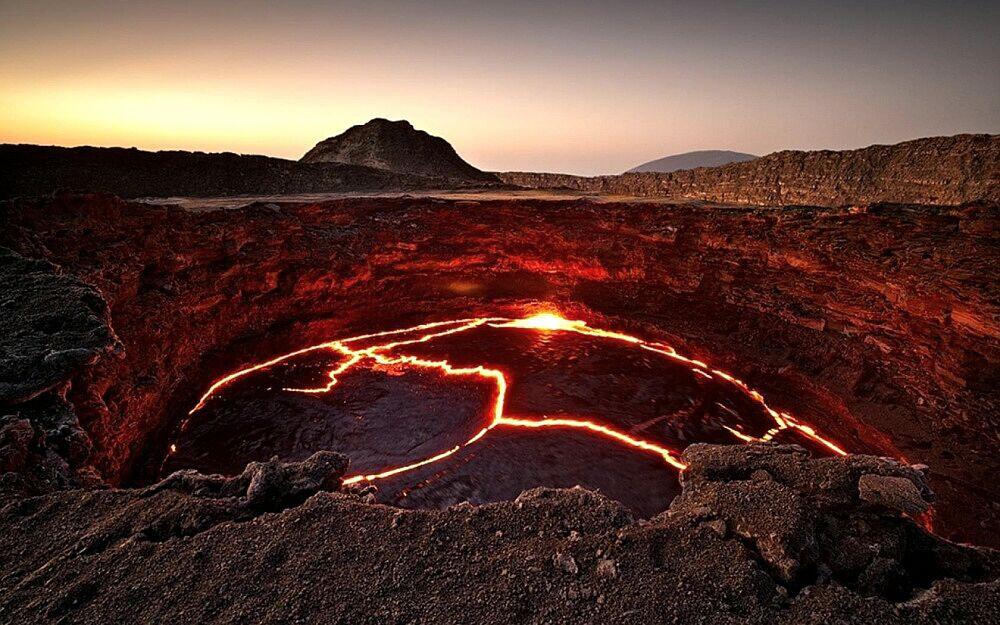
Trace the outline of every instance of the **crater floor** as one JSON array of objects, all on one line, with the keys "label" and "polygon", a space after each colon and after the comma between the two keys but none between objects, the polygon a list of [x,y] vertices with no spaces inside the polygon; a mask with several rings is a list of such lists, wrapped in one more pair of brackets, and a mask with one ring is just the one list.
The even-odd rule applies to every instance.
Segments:
[{"label": "crater floor", "polygon": [[193,468],[205,473],[239,474],[250,461],[263,461],[275,455],[284,460],[303,460],[320,449],[341,452],[353,459],[346,485],[375,485],[379,501],[403,507],[444,507],[465,501],[476,504],[513,499],[530,488],[583,486],[603,493],[647,517],[663,510],[679,490],[675,474],[685,466],[679,453],[691,442],[740,443],[791,440],[823,452],[844,455],[843,449],[791,415],[772,408],[760,393],[730,374],[680,354],[669,345],[567,319],[554,312],[541,312],[518,318],[479,317],[445,321],[327,341],[243,367],[214,382],[182,422],[159,472],[164,477],[179,469]]}]

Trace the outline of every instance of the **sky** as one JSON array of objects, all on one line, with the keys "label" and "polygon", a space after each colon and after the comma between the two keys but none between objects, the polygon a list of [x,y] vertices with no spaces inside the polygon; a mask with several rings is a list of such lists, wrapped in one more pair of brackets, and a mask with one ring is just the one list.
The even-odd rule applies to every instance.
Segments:
[{"label": "sky", "polygon": [[763,154],[782,149],[848,149],[927,136],[1000,130],[1000,2],[842,1],[550,2],[368,1],[174,1],[0,0],[0,142],[230,151],[299,159],[315,142],[375,117],[409,120],[416,127],[447,139],[466,160],[485,170],[549,171],[588,175],[617,173],[654,158],[697,149],[724,149]]}]

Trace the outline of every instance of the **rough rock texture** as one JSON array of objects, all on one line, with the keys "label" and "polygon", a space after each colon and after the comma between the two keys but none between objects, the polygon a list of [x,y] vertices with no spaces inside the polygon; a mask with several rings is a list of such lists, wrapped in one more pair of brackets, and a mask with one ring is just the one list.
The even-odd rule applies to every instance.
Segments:
[{"label": "rough rock texture", "polygon": [[0,504],[10,500],[69,488],[102,487],[106,484],[90,463],[92,444],[89,435],[81,426],[72,406],[62,396],[66,391],[62,389],[58,392],[48,393],[24,404],[0,407]]},{"label": "rough rock texture", "polygon": [[914,485],[912,481],[905,478],[876,475],[863,475],[859,481],[859,495],[864,501],[898,510],[908,514],[919,514],[925,512],[928,508],[928,504]]},{"label": "rough rock texture", "polygon": [[[143,490],[74,491],[20,501],[0,510],[0,611],[10,622],[421,623],[832,623],[924,624],[991,622],[1000,598],[1000,553],[955,545],[928,534],[908,518],[858,499],[858,480],[863,474],[901,477],[927,493],[919,471],[871,456],[811,461],[798,447],[692,447],[685,456],[690,465],[682,494],[665,513],[647,522],[635,522],[621,506],[586,490],[533,490],[513,502],[435,511],[406,511],[364,503],[354,496],[324,492],[321,475],[334,476],[344,465],[335,458],[313,459],[293,468],[271,463],[254,466],[237,478],[182,476]],[[305,503],[267,499],[255,505],[252,483],[268,470],[299,486],[296,499]]]},{"label": "rough rock texture", "polygon": [[56,267],[46,261],[25,259],[5,248],[0,248],[0,501],[76,486],[100,485],[100,479],[89,463],[91,441],[65,397],[70,380],[99,359],[120,349],[117,338],[111,329],[108,306],[97,291],[74,277],[59,273]]},{"label": "rough rock texture", "polygon": [[148,152],[134,149],[81,147],[72,148],[2,144],[0,148],[0,198],[47,195],[59,191],[109,192],[125,198],[145,197],[257,195],[441,188],[459,186],[461,182],[398,173],[343,163],[304,163],[264,156],[174,151]]},{"label": "rough rock texture", "polygon": [[[741,376],[779,406],[798,414],[852,451],[872,451],[932,465],[928,478],[938,496],[932,523],[941,535],[995,546],[998,534],[997,439],[1000,298],[996,288],[998,208],[993,204],[944,209],[877,205],[863,210],[739,210],[658,204],[541,200],[450,201],[431,198],[355,198],[312,204],[257,204],[241,209],[198,211],[125,202],[102,195],[0,203],[0,242],[26,255],[49,259],[97,286],[111,305],[114,327],[126,348],[123,359],[105,358],[73,378],[68,398],[94,442],[93,463],[112,484],[144,482],[157,472],[169,434],[210,380],[242,363],[336,336],[478,313],[518,314],[539,301],[597,325],[663,338],[683,352]],[[19,425],[9,435],[21,441]]]},{"label": "rough rock texture", "polygon": [[706,169],[698,169],[668,173],[635,173],[587,178],[560,174],[507,172],[497,174],[505,183],[532,188],[566,188],[598,193],[629,196],[651,196],[750,205],[847,206],[889,201],[935,205],[954,205],[977,200],[1000,201],[1000,135],[958,135],[950,137],[924,138],[892,145],[876,145],[861,149],[844,151],[781,151],[747,162]]},{"label": "rough rock texture", "polygon": [[665,157],[647,162],[630,169],[625,173],[642,172],[660,172],[664,173],[682,170],[694,169],[701,167],[716,167],[736,162],[745,162],[759,157],[751,154],[722,150],[700,150]]},{"label": "rough rock texture", "polygon": [[110,316],[107,304],[96,290],[75,277],[59,274],[55,266],[43,260],[26,259],[8,249],[0,248],[0,405],[16,404],[27,401],[66,382],[85,367],[94,363],[98,357],[116,347],[118,341],[110,327]]},{"label": "rough rock texture", "polygon": [[302,157],[301,161],[305,163],[317,163],[336,162],[367,166],[399,173],[452,180],[468,183],[498,183],[496,176],[481,171],[464,161],[446,140],[415,129],[408,121],[391,121],[383,119],[374,119],[363,125],[353,126],[343,133],[320,142]]},{"label": "rough rock texture", "polygon": [[[830,569],[820,574],[838,576],[849,570],[858,576],[854,582],[870,581],[865,566],[882,566],[887,563],[876,562],[878,557],[896,558],[914,565],[921,559],[933,570],[938,556],[889,552],[856,543],[861,537],[840,535],[864,526],[848,527],[858,520],[852,519],[844,526],[840,508],[855,509],[870,504],[873,510],[897,511],[897,507],[865,497],[865,483],[874,479],[904,481],[924,506],[913,513],[922,512],[933,498],[919,471],[883,458],[856,455],[845,462],[830,459],[810,460],[804,451],[794,446],[772,448],[753,446],[745,451],[725,447],[692,445],[684,455],[692,464],[684,475],[685,492],[676,500],[672,510],[708,510],[724,522],[713,527],[722,534],[730,531],[752,544],[776,578],[786,583],[793,583],[803,575],[812,576],[822,565]],[[905,551],[918,545],[917,538],[899,539],[897,545]],[[864,563],[859,563],[859,548],[869,556]],[[900,595],[908,593],[909,588],[898,587],[893,590]],[[906,574],[899,570],[895,582],[902,582]]]},{"label": "rough rock texture", "polygon": [[[216,475],[205,475],[189,470],[175,472],[160,482],[140,491],[146,497],[164,491],[176,491],[209,499],[226,500],[230,503],[235,499],[236,507],[228,507],[228,512],[240,515],[247,513],[259,514],[264,511],[274,511],[298,505],[320,490],[337,491],[349,463],[346,456],[327,451],[322,451],[301,462],[282,463],[276,460],[249,463],[240,475],[232,477]],[[197,527],[195,531],[203,531],[207,527]]]}]

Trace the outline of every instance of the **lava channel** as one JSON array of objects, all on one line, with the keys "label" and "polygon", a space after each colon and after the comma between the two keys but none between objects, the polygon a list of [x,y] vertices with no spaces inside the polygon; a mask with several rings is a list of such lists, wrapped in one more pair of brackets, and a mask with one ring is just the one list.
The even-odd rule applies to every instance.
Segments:
[{"label": "lava channel", "polygon": [[[281,398],[284,413],[315,422],[314,430],[294,432],[299,445],[326,447],[335,438],[355,466],[372,467],[342,479],[345,486],[412,477],[416,484],[400,484],[403,497],[421,484],[439,478],[447,460],[465,456],[460,462],[484,463],[471,452],[494,439],[498,449],[508,449],[515,431],[548,436],[574,434],[573,444],[584,445],[579,435],[594,437],[632,453],[645,455],[665,470],[683,471],[680,451],[692,440],[741,443],[772,440],[792,434],[821,452],[844,455],[845,449],[793,415],[773,408],[758,391],[729,373],[684,356],[666,344],[596,327],[549,312],[520,318],[480,317],[441,321],[320,343],[239,369],[213,382],[186,416],[164,462],[165,469],[184,467],[185,432],[205,408],[240,409],[240,396],[230,402],[226,395],[241,384],[250,384],[252,402]],[[382,427],[378,440],[392,440],[398,449],[352,453],[352,431],[323,432],[323,419],[302,399],[329,396],[336,389],[348,394],[336,408],[354,416],[377,404],[379,412],[413,423],[410,437],[390,418],[384,422],[361,423],[357,428]],[[604,371],[627,361],[641,379]],[[231,432],[205,446],[217,448],[232,444]],[[518,340],[505,343],[500,333],[518,332]],[[590,385],[573,380],[576,374],[598,381]],[[243,426],[242,436],[253,436],[258,426]],[[449,420],[436,417],[450,412],[459,415]],[[405,385],[404,400],[393,392]],[[705,384],[701,391],[676,392]],[[379,467],[371,464],[388,459],[393,461]],[[365,421],[365,417],[352,416],[347,421]],[[226,469],[238,472],[238,462]],[[437,380],[450,378],[444,388]],[[595,340],[605,349],[594,350]],[[448,445],[433,446],[450,438]]]}]

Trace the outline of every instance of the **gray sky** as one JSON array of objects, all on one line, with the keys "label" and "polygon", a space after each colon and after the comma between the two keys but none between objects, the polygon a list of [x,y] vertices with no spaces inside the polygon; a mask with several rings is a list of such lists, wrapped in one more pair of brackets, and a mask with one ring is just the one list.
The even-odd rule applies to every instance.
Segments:
[{"label": "gray sky", "polygon": [[728,149],[761,154],[781,149],[839,149],[963,132],[1000,132],[1000,2],[614,2],[255,2],[117,2],[0,0],[0,141],[241,151],[297,158],[317,141],[375,116],[410,120],[415,126],[446,138],[474,165],[490,170],[542,170],[584,174],[615,173],[660,156],[696,149]]}]

